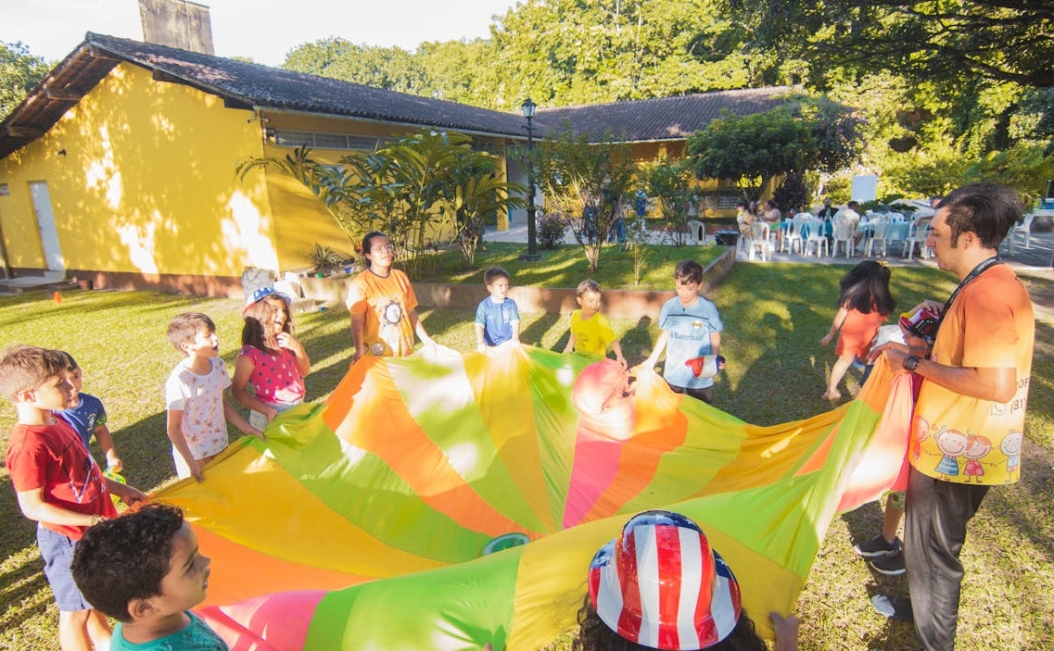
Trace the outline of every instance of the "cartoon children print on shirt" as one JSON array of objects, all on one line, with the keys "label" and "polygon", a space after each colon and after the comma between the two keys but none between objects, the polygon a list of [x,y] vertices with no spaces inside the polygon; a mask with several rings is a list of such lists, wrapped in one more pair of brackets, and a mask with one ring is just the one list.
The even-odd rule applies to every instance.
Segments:
[{"label": "cartoon children print on shirt", "polygon": [[922,452],[921,443],[929,437],[930,426],[928,421],[922,417],[918,417],[916,426],[911,439],[911,449],[912,459],[917,461],[920,457]]},{"label": "cartoon children print on shirt", "polygon": [[1020,457],[1023,441],[1023,432],[1012,430],[1004,438],[1000,445],[1000,449],[1007,458],[1006,465],[1008,477],[1005,483],[1010,483],[1014,481],[1013,473],[1018,472],[1020,464]]},{"label": "cartoon children print on shirt", "polygon": [[971,435],[967,437],[967,443],[964,455],[967,460],[964,467],[964,474],[968,482],[971,477],[977,477],[978,483],[982,483],[982,478],[985,474],[981,460],[991,452],[993,448],[991,441],[986,437],[979,435]]},{"label": "cartoon children print on shirt", "polygon": [[967,447],[968,437],[957,430],[949,430],[942,426],[934,437],[937,447],[944,455],[934,470],[944,475],[946,481],[948,476],[959,476],[959,466],[956,458],[963,454]]}]

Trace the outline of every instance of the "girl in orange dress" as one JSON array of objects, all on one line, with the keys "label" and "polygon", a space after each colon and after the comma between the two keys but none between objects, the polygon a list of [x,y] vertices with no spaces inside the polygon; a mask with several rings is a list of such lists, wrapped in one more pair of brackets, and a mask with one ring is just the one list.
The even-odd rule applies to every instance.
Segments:
[{"label": "girl in orange dress", "polygon": [[837,386],[854,360],[866,358],[872,341],[881,325],[895,309],[895,302],[889,291],[890,270],[884,264],[867,259],[857,265],[840,280],[839,309],[828,332],[820,341],[821,346],[829,344],[837,331],[839,335],[835,351],[838,358],[831,370],[827,388],[822,397],[833,401],[842,398]]}]

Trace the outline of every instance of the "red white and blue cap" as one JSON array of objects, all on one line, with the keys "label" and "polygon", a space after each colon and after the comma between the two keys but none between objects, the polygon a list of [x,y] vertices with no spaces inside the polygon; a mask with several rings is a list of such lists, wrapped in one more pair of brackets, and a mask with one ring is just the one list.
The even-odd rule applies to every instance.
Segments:
[{"label": "red white and blue cap", "polygon": [[588,579],[590,600],[601,620],[621,637],[644,646],[671,651],[706,649],[725,639],[735,628],[741,613],[741,602],[739,586],[730,569],[710,545],[700,527],[687,517],[670,511],[654,510],[635,515],[624,526],[619,536],[599,550],[591,562]]},{"label": "red white and blue cap", "polygon": [[262,287],[255,290],[249,297],[243,310],[243,316],[248,313],[249,309],[254,305],[268,296],[274,295],[282,299],[288,305],[290,301],[286,296],[276,290],[272,287]]}]

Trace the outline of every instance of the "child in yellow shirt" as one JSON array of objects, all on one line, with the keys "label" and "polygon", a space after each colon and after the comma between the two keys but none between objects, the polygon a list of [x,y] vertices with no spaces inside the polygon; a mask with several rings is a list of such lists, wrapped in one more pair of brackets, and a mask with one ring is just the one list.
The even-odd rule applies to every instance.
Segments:
[{"label": "child in yellow shirt", "polygon": [[607,319],[599,312],[601,303],[601,287],[594,280],[586,279],[579,284],[576,291],[576,301],[581,308],[572,312],[571,317],[570,336],[563,352],[568,353],[572,351],[605,356],[609,344],[618,362],[626,369],[627,363],[622,353],[620,342],[616,337]]}]

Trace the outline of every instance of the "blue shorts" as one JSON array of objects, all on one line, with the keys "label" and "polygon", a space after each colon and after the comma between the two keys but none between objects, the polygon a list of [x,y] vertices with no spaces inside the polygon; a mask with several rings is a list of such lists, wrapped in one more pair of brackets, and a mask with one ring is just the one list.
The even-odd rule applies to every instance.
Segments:
[{"label": "blue shorts", "polygon": [[76,542],[39,524],[37,530],[37,543],[45,564],[44,572],[48,582],[52,589],[60,611],[67,612],[74,612],[93,608],[84,598],[74,581],[71,570],[71,564]]}]

